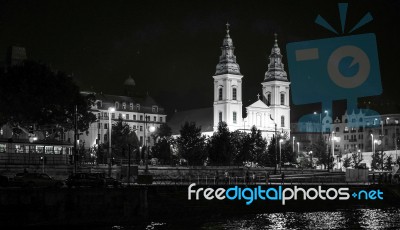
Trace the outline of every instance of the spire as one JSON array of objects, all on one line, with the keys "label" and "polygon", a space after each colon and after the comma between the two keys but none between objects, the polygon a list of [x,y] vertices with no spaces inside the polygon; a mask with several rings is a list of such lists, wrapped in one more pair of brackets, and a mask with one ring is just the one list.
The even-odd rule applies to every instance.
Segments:
[{"label": "spire", "polygon": [[221,49],[222,54],[221,55],[219,59],[219,62],[216,67],[216,71],[215,75],[228,74],[234,74],[241,75],[239,66],[236,62],[236,55],[235,57],[234,52],[235,46],[234,48],[233,43],[229,33],[230,31],[229,29],[230,25],[228,22],[226,25],[226,34],[223,40],[223,43]]},{"label": "spire", "polygon": [[275,37],[274,41],[274,45],[269,56],[269,63],[267,72],[265,74],[264,82],[269,81],[279,80],[280,81],[288,81],[287,76],[287,74],[284,69],[284,65],[282,62],[282,57],[278,43],[277,35],[275,32],[274,37]]}]

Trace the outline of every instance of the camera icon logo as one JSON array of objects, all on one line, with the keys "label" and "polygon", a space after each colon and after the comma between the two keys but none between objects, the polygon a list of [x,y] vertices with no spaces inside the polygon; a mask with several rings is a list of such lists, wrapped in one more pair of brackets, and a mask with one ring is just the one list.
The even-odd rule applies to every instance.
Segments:
[{"label": "camera icon logo", "polygon": [[300,42],[290,43],[287,45],[287,49],[289,68],[292,84],[292,98],[294,103],[299,105],[302,104],[322,102],[345,99],[355,100],[359,97],[378,95],[382,93],[382,89],[377,48],[375,34],[364,34]]}]

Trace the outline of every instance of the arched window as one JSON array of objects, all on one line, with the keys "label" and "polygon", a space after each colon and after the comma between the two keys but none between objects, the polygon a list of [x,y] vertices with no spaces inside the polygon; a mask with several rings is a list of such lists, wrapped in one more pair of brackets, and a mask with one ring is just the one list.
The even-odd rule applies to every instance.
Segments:
[{"label": "arched window", "polygon": [[232,90],[232,100],[237,100],[237,89],[234,87]]},{"label": "arched window", "polygon": [[222,122],[222,112],[219,112],[219,122]]},{"label": "arched window", "polygon": [[119,102],[115,102],[115,109],[119,109]]},{"label": "arched window", "polygon": [[124,101],[122,104],[122,109],[125,110],[126,108],[126,103]]},{"label": "arched window", "polygon": [[271,93],[268,93],[267,96],[267,104],[270,105],[271,103]]},{"label": "arched window", "polygon": [[136,104],[136,110],[139,111],[140,109],[140,104]]},{"label": "arched window", "polygon": [[130,103],[130,110],[133,110],[133,103]]},{"label": "arched window", "polygon": [[336,127],[336,130],[334,131],[339,132],[340,131],[339,127]]},{"label": "arched window", "polygon": [[218,94],[218,100],[222,100],[223,92],[222,86],[220,89],[219,87]]},{"label": "arched window", "polygon": [[237,113],[235,112],[233,112],[233,123],[235,123],[236,125],[237,121]]},{"label": "arched window", "polygon": [[281,116],[281,127],[285,127],[285,117],[283,116]]},{"label": "arched window", "polygon": [[281,101],[281,105],[285,105],[285,94],[281,93],[281,99],[280,97]]}]

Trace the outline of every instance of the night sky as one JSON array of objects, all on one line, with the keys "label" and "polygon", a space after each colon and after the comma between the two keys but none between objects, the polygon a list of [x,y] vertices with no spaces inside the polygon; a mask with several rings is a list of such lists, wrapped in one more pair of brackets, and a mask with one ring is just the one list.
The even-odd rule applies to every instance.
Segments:
[{"label": "night sky", "polygon": [[[243,75],[244,107],[254,102],[261,91],[261,85],[268,62],[267,58],[273,44],[273,33],[277,32],[280,46],[288,73],[285,47],[288,42],[325,38],[338,36],[314,23],[316,17],[319,13],[335,28],[340,29],[339,15],[336,1],[167,1],[21,1],[0,1],[0,57],[5,57],[7,47],[13,44],[18,44],[26,47],[29,58],[50,64],[53,68],[73,74],[82,90],[92,90],[112,94],[122,94],[124,81],[130,74],[135,79],[137,92],[143,93],[147,91],[169,112],[175,109],[181,110],[213,106],[213,76],[220,54],[220,48],[225,32],[225,25],[228,20],[231,25],[230,33],[236,48],[235,53]],[[369,11],[375,19],[352,34],[375,33],[377,37],[384,96],[389,100],[396,101],[398,96],[400,50],[399,1],[363,1],[349,1],[347,20],[347,31],[353,26]],[[299,108],[293,107],[294,119]],[[315,104],[313,110],[319,107]]]}]

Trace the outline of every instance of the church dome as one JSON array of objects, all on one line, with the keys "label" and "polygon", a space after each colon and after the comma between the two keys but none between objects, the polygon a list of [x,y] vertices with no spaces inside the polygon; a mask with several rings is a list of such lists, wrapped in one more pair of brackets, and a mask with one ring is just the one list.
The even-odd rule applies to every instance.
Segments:
[{"label": "church dome", "polygon": [[130,76],[124,81],[124,85],[127,86],[135,86],[135,82],[133,78]]}]

